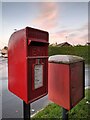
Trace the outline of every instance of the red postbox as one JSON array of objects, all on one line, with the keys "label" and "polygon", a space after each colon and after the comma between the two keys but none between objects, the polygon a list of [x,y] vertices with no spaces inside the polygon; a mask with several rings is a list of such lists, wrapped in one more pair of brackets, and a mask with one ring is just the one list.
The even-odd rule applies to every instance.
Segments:
[{"label": "red postbox", "polygon": [[48,32],[32,28],[28,27],[25,27],[27,28],[15,32],[11,35],[8,46],[8,86],[9,90],[17,96],[19,97],[27,103],[30,103],[46,95],[48,91]]},{"label": "red postbox", "polygon": [[48,89],[49,99],[59,105],[68,110],[69,110],[75,106],[84,96],[84,84],[85,82],[84,73],[85,75],[84,70],[84,62],[83,58],[77,56],[67,55],[57,55],[49,57],[49,66],[48,66],[49,68],[48,73],[49,71],[48,76]]}]

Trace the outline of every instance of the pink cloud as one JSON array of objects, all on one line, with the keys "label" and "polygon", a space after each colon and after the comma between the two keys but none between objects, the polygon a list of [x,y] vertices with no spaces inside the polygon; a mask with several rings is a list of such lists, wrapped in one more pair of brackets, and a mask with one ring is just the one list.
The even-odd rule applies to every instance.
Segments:
[{"label": "pink cloud", "polygon": [[58,6],[57,3],[53,2],[43,2],[45,3],[40,3],[40,13],[37,18],[33,21],[33,24],[41,29],[47,30],[49,33],[49,42],[52,43],[58,42],[58,43],[66,41],[71,43],[72,44],[80,44],[78,43],[85,44],[87,41],[87,36],[88,24],[86,24],[82,26],[80,27],[82,28],[74,29],[60,28],[58,24],[58,21],[60,24],[60,18],[58,18],[59,13],[60,14],[58,10]]},{"label": "pink cloud", "polygon": [[48,2],[46,3],[42,3],[40,4],[41,8],[40,7],[41,12],[39,16],[35,19],[33,23],[35,24],[42,29],[50,31],[51,30],[55,28],[57,23],[58,12],[58,8],[56,3],[52,3]]}]

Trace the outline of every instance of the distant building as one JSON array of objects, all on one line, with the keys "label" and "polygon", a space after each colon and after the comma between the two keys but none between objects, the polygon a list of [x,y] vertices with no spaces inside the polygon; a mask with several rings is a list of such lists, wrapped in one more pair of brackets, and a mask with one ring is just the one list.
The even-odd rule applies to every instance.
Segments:
[{"label": "distant building", "polygon": [[8,47],[6,45],[1,51],[2,56],[5,57],[3,56],[7,57],[8,55]]},{"label": "distant building", "polygon": [[57,41],[56,43],[50,44],[50,46],[57,46]]},{"label": "distant building", "polygon": [[87,42],[86,45],[89,46],[90,46],[90,42]]},{"label": "distant building", "polygon": [[67,42],[65,42],[63,43],[57,44],[58,47],[70,46],[73,46]]}]

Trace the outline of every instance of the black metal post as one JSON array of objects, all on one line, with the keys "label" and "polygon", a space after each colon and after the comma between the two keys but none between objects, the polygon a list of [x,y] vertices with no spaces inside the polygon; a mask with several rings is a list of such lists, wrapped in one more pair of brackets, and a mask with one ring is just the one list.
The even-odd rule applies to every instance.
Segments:
[{"label": "black metal post", "polygon": [[23,116],[24,120],[30,120],[30,104],[26,104],[23,100]]},{"label": "black metal post", "polygon": [[62,120],[68,120],[68,109],[67,111],[64,107],[63,109],[62,118]]}]

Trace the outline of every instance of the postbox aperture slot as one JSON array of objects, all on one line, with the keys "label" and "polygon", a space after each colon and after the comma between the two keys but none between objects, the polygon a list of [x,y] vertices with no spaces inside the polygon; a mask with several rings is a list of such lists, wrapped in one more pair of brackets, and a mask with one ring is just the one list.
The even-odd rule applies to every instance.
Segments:
[{"label": "postbox aperture slot", "polygon": [[28,50],[27,48],[28,53],[27,51],[27,56],[34,56],[32,57],[37,56],[48,56],[48,44],[46,44],[39,42],[31,41],[30,45],[28,45]]},{"label": "postbox aperture slot", "polygon": [[34,89],[35,89],[39,88],[43,86],[43,65],[41,64],[35,64],[34,67]]},{"label": "postbox aperture slot", "polygon": [[46,42],[40,42],[29,40],[28,41],[28,45],[33,46],[45,46],[49,44]]}]

